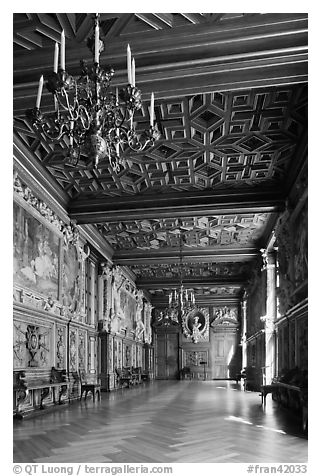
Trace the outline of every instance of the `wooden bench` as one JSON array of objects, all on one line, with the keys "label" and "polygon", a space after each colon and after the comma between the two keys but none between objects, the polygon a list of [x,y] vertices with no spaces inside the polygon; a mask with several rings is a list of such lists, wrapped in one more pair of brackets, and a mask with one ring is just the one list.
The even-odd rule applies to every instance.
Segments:
[{"label": "wooden bench", "polygon": [[308,422],[308,391],[307,387],[301,387],[294,385],[278,381],[274,381],[269,385],[261,385],[261,401],[263,406],[267,405],[266,404],[266,396],[270,393],[272,394],[272,398],[282,405],[293,410],[301,412],[302,418],[302,427],[305,432],[307,430]]},{"label": "wooden bench", "polygon": [[140,384],[142,381],[142,371],[141,367],[133,367],[131,371],[132,380],[133,384]]},{"label": "wooden bench", "polygon": [[115,368],[116,377],[117,383],[119,386],[123,386],[125,383],[129,389],[130,385],[133,385],[132,373],[130,368],[129,367],[125,367],[121,369],[119,368]]},{"label": "wooden bench", "polygon": [[264,407],[266,404],[266,397],[269,393],[276,394],[278,390],[278,384],[276,383],[272,383],[268,385],[262,385],[261,388],[261,392],[260,394],[261,398],[261,402]]},{"label": "wooden bench", "polygon": [[144,370],[143,372],[142,370],[141,376],[142,382],[145,382],[150,380],[151,378],[151,372],[148,370]]},{"label": "wooden bench", "polygon": [[[14,416],[17,418],[22,418],[27,411],[31,411],[36,409],[43,410],[45,407],[43,402],[52,389],[53,404],[63,404],[62,397],[68,395],[69,384],[65,369],[59,370],[54,367],[49,371],[41,369],[30,369],[18,371],[14,371],[13,379],[14,377],[13,387],[15,398],[15,403]],[[28,404],[24,405],[29,396],[31,401]],[[23,406],[26,407],[24,412]]]},{"label": "wooden bench", "polygon": [[95,401],[96,395],[96,393],[99,400],[101,399],[101,386],[97,379],[96,375],[84,372],[85,371],[79,371],[80,389],[80,396],[79,400],[81,400],[84,393],[85,393],[84,399],[86,400],[88,392],[91,392],[93,397],[93,401]]},{"label": "wooden bench", "polygon": [[189,380],[191,380],[193,376],[193,372],[192,374],[190,367],[183,367],[180,371],[180,380],[186,380],[184,379],[189,378]]}]

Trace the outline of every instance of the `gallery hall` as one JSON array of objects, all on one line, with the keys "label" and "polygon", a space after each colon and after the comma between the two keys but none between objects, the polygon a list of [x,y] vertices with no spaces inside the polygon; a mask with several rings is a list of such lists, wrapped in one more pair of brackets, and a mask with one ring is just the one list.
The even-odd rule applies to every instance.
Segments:
[{"label": "gallery hall", "polygon": [[13,367],[12,419],[13,463],[151,463],[281,463],[306,465],[308,458],[308,13],[102,13],[13,13]]}]

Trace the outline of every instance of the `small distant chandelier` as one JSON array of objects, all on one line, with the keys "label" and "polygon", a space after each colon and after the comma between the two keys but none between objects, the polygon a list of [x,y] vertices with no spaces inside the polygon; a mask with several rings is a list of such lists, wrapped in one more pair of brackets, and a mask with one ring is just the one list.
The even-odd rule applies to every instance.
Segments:
[{"label": "small distant chandelier", "polygon": [[60,66],[58,70],[59,45],[55,43],[53,71],[46,83],[47,89],[53,94],[54,112],[45,115],[41,113],[40,106],[44,80],[42,75],[39,82],[36,107],[27,111],[27,115],[31,120],[32,126],[37,133],[44,136],[51,141],[57,142],[64,138],[68,147],[66,154],[66,163],[73,166],[77,165],[81,155],[87,156],[96,169],[99,165],[101,160],[108,158],[114,172],[120,172],[120,165],[124,165],[122,154],[127,147],[136,152],[140,152],[160,138],[160,134],[154,124],[154,94],[151,92],[150,111],[150,128],[138,135],[133,125],[134,113],[142,108],[141,91],[136,87],[135,68],[135,61],[131,54],[130,46],[127,47],[127,63],[128,85],[120,90],[117,86],[112,92],[110,85],[114,72],[112,67],[103,68],[99,62],[100,55],[104,50],[104,44],[99,35],[99,13],[94,16],[94,33],[87,41],[87,45],[93,54],[93,65],[89,68],[82,59],[80,76],[76,79],[67,73],[65,66],[65,36],[63,30],[61,34],[60,57]]},{"label": "small distant chandelier", "polygon": [[180,286],[169,294],[169,297],[167,313],[170,319],[182,324],[182,318],[192,310],[195,308],[195,298],[194,291],[189,289],[185,289],[183,285],[183,271],[182,254],[183,238],[182,233],[180,228],[179,239],[179,268]]}]

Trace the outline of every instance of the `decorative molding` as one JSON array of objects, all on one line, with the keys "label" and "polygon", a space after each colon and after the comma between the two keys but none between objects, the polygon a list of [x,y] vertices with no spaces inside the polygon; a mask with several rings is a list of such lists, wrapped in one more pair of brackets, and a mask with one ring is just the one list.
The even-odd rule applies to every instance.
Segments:
[{"label": "decorative molding", "polygon": [[27,205],[28,205],[38,212],[49,224],[54,226],[58,231],[63,233],[65,226],[62,220],[58,216],[57,214],[53,212],[49,206],[42,200],[35,196],[29,187],[22,182],[18,175],[18,171],[14,170],[13,177],[13,188],[14,194],[24,200]]},{"label": "decorative molding", "polygon": [[178,321],[176,319],[172,319],[172,316],[170,316],[166,314],[162,310],[156,309],[155,308],[153,323],[152,322],[153,327],[158,328],[163,328],[161,327],[170,328],[174,328],[178,329],[179,325]]},{"label": "decorative molding", "polygon": [[48,223],[56,228],[58,232],[62,233],[64,240],[64,245],[67,246],[71,244],[77,246],[79,246],[80,233],[78,227],[73,220],[69,224],[65,224],[51,208],[42,200],[37,197],[28,186],[21,181],[16,170],[13,171],[13,186],[14,196],[18,197],[24,201],[28,205],[38,212],[40,216],[44,218]]},{"label": "decorative molding", "polygon": [[225,327],[239,327],[240,324],[238,318],[238,308],[236,307],[222,306],[224,307],[213,307],[213,311],[214,319],[211,323],[211,327],[216,327],[220,326]]},{"label": "decorative molding", "polygon": [[249,276],[251,268],[248,263],[236,262],[229,262],[225,263],[215,262],[210,262],[206,263],[202,262],[195,263],[189,262],[183,262],[181,269],[178,263],[171,263],[165,264],[161,263],[157,264],[146,264],[145,266],[135,265],[130,267],[140,280],[147,279],[150,283],[150,278],[177,279],[180,277],[180,272],[181,270],[183,279],[189,278],[191,279],[202,278],[206,278],[210,279],[215,277],[221,279],[229,278],[233,277],[243,279]]}]

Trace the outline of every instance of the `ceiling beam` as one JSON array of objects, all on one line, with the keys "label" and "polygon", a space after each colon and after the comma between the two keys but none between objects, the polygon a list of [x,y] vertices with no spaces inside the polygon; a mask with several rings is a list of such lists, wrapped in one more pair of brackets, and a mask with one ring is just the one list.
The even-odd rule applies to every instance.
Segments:
[{"label": "ceiling beam", "polygon": [[[247,19],[247,23],[239,22],[206,23],[144,33],[132,39],[123,34],[108,42],[108,47],[101,57],[102,64],[112,64],[116,72],[114,81],[118,86],[127,85],[126,59],[126,47],[129,40],[136,60],[136,74],[138,86],[142,89],[142,101],[149,100],[151,91],[155,92],[155,100],[208,92],[234,90],[308,82],[308,32],[306,15],[295,14],[288,17],[277,15],[263,15],[259,18]],[[14,116],[24,114],[26,109],[34,106],[39,78],[43,73],[45,77],[52,71],[53,43],[51,47],[39,48],[31,52],[15,53],[13,69],[14,87]],[[90,59],[87,48],[75,40],[66,43],[66,57],[68,72],[73,75],[79,74],[79,62],[81,58]],[[42,109],[45,113],[51,106],[51,95],[44,90],[42,101]]]},{"label": "ceiling beam", "polygon": [[[210,279],[207,277],[203,278],[201,277],[190,277],[183,279],[183,283],[185,288],[189,288],[201,286],[202,287],[222,287],[231,286],[235,287],[239,286],[241,288],[244,284],[246,282],[246,278],[242,279],[237,279],[233,277],[229,277],[224,280],[222,277],[213,277]],[[167,278],[159,279],[161,278],[137,279],[135,284],[140,288],[149,290],[162,289],[169,287],[177,287],[179,284],[179,279],[175,278]]]},{"label": "ceiling beam", "polygon": [[[137,67],[136,71],[139,78],[139,86],[142,90],[142,101],[149,101],[151,92],[155,94],[155,101],[163,99],[182,97],[195,94],[229,91],[236,91],[253,88],[274,87],[308,82],[308,76],[307,69],[308,61],[306,52],[299,52],[297,55],[286,54],[282,57],[252,59],[248,60],[238,60],[231,62],[227,62],[217,65],[202,65],[189,62],[189,64],[172,66],[168,69],[155,72]],[[28,82],[14,84],[13,91],[13,106],[14,116],[24,116],[27,109],[34,107],[39,78],[44,70],[37,69],[35,74],[38,79],[34,78]],[[42,113],[52,112],[52,95],[44,89],[41,104]],[[127,82],[127,73],[123,68],[117,76],[117,87],[124,87]],[[28,72],[25,72],[25,79],[27,79]]]},{"label": "ceiling beam", "polygon": [[[197,295],[195,296],[196,306],[200,307],[205,306],[214,305],[212,306],[217,306],[236,305],[240,304],[240,292],[239,295],[233,296],[227,294],[221,295],[209,294]],[[164,308],[162,309],[168,308],[168,297],[166,296],[161,297],[152,295],[151,298],[153,306],[157,308]]]},{"label": "ceiling beam", "polygon": [[[183,263],[216,263],[223,262],[227,263],[234,262],[246,262],[255,258],[260,255],[258,249],[254,247],[240,248],[233,248],[223,247],[220,249],[212,247],[205,247],[207,248],[188,249],[184,249],[181,254]],[[135,250],[123,251],[116,251],[113,257],[113,264],[125,266],[133,266],[171,264],[178,264],[180,254],[177,249],[167,249],[166,251],[158,250],[140,251]]]},{"label": "ceiling beam", "polygon": [[72,219],[76,220],[79,224],[90,223],[100,223],[112,221],[126,220],[183,217],[236,213],[269,213],[283,210],[285,203],[283,195],[277,192],[264,192],[252,189],[243,193],[231,191],[224,194],[212,192],[188,192],[175,195],[169,194],[156,194],[141,196],[135,196],[135,201],[130,197],[105,198],[104,196],[98,199],[76,199],[71,202],[68,210]]}]

